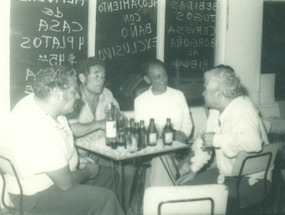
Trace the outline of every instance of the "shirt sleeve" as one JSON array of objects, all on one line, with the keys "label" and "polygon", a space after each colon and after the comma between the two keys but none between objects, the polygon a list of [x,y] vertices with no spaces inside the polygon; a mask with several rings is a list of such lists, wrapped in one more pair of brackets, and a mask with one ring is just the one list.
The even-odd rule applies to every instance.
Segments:
[{"label": "shirt sleeve", "polygon": [[17,134],[13,136],[13,144],[16,148],[17,156],[19,163],[24,172],[28,174],[36,174],[53,171],[62,168],[69,164],[65,155],[65,150],[62,137],[60,135],[56,135],[55,133],[42,128],[39,124],[37,129],[33,128],[22,128]]},{"label": "shirt sleeve", "polygon": [[231,114],[225,123],[226,129],[227,132],[223,132],[223,134],[215,134],[213,144],[216,147],[220,147],[223,152],[227,157],[232,158],[236,156],[241,149],[247,152],[259,152],[262,148],[262,141],[260,133],[260,127],[259,122],[260,122],[258,114],[253,111],[240,111]]},{"label": "shirt sleeve", "polygon": [[211,157],[212,156],[210,152],[204,151],[202,149],[202,140],[200,137],[193,143],[192,148],[193,152],[194,150],[194,156],[190,158],[191,164],[191,169],[193,172],[197,172],[206,164],[207,164]]}]

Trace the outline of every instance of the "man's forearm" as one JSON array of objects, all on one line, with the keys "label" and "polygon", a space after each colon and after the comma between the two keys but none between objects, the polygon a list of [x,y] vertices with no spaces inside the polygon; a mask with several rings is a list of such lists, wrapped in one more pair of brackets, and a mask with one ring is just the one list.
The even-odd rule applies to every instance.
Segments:
[{"label": "man's forearm", "polygon": [[102,129],[102,121],[92,121],[94,122],[86,123],[70,123],[70,126],[73,133],[75,137],[78,137],[83,136],[90,133],[100,129]]},{"label": "man's forearm", "polygon": [[85,171],[87,170],[81,169],[73,172],[72,173],[72,183],[73,185],[77,184],[81,184],[85,183],[89,178],[89,174]]}]

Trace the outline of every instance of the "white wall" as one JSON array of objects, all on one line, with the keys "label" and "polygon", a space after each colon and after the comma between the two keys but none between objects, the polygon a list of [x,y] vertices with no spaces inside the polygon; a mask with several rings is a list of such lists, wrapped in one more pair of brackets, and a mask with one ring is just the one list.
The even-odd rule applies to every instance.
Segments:
[{"label": "white wall", "polygon": [[222,31],[218,33],[218,37],[223,39],[217,40],[217,49],[216,53],[222,55],[216,61],[217,64],[223,63],[232,66],[235,70],[246,89],[251,99],[259,106],[259,89],[261,65],[261,55],[262,33],[262,24],[263,2],[262,0],[219,0],[220,8],[221,11],[217,11],[221,17],[216,27]]},{"label": "white wall", "polygon": [[[4,0],[0,0],[0,15],[1,13],[0,26],[1,31],[0,38],[0,145],[4,140],[5,142],[5,134],[6,134],[5,130],[7,126],[7,123],[10,110],[9,89],[10,91],[9,84],[9,55],[10,51],[9,44],[9,28],[10,24],[9,19],[10,1]],[[2,193],[2,178],[0,178],[0,190]],[[0,208],[3,207],[2,206],[0,202]],[[1,212],[1,208],[0,210],[0,214]]]},{"label": "white wall", "polygon": [[10,1],[4,0],[0,0],[0,15],[1,13],[0,26],[1,31],[0,38],[0,143],[4,140],[5,130],[7,126],[7,122],[10,110],[10,102],[9,98],[10,96],[9,75],[10,70],[9,66],[10,62],[10,49],[9,44],[10,22],[9,17],[10,5]]}]

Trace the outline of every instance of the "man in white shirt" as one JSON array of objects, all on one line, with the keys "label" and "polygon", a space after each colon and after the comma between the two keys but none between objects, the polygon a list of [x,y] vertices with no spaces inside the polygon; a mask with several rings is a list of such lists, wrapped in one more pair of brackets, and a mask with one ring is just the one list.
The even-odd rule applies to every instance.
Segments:
[{"label": "man in white shirt", "polygon": [[[232,173],[233,166],[236,157],[240,151],[253,152],[258,152],[262,150],[263,144],[269,144],[264,127],[258,113],[258,111],[248,97],[242,95],[242,87],[232,68],[228,66],[221,65],[204,73],[204,85],[205,89],[203,93],[205,101],[207,107],[211,108],[205,131],[201,135],[195,142],[192,148],[195,154],[191,159],[190,169],[178,179],[177,184],[184,185],[220,183],[225,183],[229,189],[229,197],[234,199],[235,195],[235,179],[230,177]],[[264,178],[264,172],[262,173],[248,176],[248,179],[244,179],[241,183],[241,205],[252,204],[261,200],[260,198],[264,192],[262,188],[263,184],[260,179]],[[217,168],[213,168],[200,173],[198,172],[210,158],[209,151],[215,150],[215,155]],[[252,194],[256,191],[256,195]]]},{"label": "man in white shirt", "polygon": [[[138,122],[143,119],[147,127],[149,124],[150,118],[155,118],[155,124],[159,134],[161,135],[163,127],[165,126],[167,117],[171,119],[173,129],[175,129],[174,139],[181,142],[186,143],[192,131],[192,121],[190,117],[189,107],[188,106],[185,97],[182,92],[167,86],[168,82],[168,78],[164,64],[160,60],[154,59],[145,63],[145,78],[151,85],[149,89],[137,97],[134,102],[135,120]],[[173,185],[173,182],[166,171],[159,157],[157,157],[152,159],[149,177],[146,178],[146,187],[151,186],[166,186]],[[164,159],[168,159],[172,165],[170,171],[176,176],[176,170],[169,156],[160,156]]]},{"label": "man in white shirt", "polygon": [[[15,158],[22,173],[23,177],[21,180],[24,195],[23,200],[24,213],[31,214],[67,215],[74,214],[123,214],[122,209],[112,191],[104,188],[95,187],[97,182],[100,178],[98,165],[93,162],[87,162],[80,170],[78,167],[78,157],[73,140],[73,134],[64,115],[73,111],[75,100],[78,97],[75,71],[71,68],[63,66],[54,66],[39,71],[35,78],[35,82],[33,88],[34,94],[27,96],[20,101],[11,112],[11,116],[9,134],[10,140],[7,145],[15,154]],[[8,189],[13,204],[17,207],[20,199],[15,177],[9,175],[7,179],[8,185]]]}]

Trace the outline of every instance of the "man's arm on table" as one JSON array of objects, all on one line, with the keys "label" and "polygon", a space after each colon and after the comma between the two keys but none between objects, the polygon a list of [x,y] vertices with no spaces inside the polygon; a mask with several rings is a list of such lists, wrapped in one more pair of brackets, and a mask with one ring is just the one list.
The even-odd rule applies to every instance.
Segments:
[{"label": "man's arm on table", "polygon": [[105,128],[105,119],[102,120],[94,121],[87,123],[81,123],[71,120],[69,123],[69,124],[74,135],[76,137],[84,136],[84,135],[88,134],[97,130],[104,130]]}]

